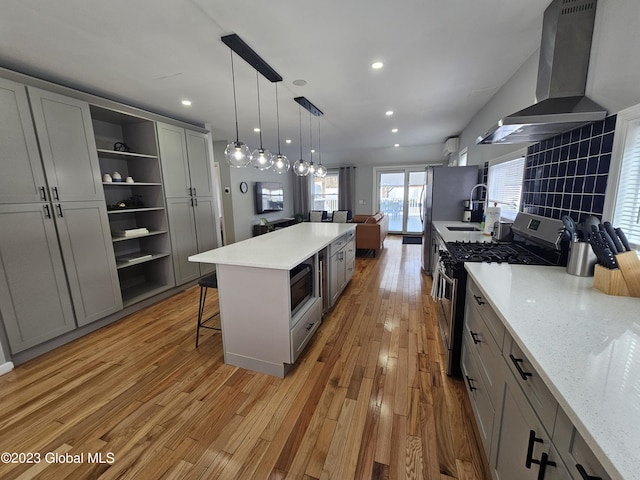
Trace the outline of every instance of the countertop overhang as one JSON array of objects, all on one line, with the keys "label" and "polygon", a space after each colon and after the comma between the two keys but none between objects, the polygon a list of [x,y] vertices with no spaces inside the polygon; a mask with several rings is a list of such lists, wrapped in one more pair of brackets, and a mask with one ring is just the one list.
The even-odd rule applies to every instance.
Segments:
[{"label": "countertop overhang", "polygon": [[263,268],[290,270],[331,243],[339,237],[356,228],[356,223],[304,222],[265,234],[188,257],[188,261],[195,262]]},{"label": "countertop overhang", "polygon": [[526,354],[565,412],[613,478],[636,478],[640,469],[640,339],[640,299],[606,295],[593,288],[593,278],[568,275],[564,267],[557,267],[476,263],[465,263],[465,267],[518,345]]}]

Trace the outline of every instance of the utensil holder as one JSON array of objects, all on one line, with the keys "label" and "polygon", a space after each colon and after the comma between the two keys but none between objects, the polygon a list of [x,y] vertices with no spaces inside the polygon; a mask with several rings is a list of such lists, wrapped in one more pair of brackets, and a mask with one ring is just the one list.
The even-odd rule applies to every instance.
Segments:
[{"label": "utensil holder", "polygon": [[586,277],[594,275],[594,268],[597,260],[596,256],[588,242],[571,242],[569,248],[569,254],[567,266],[567,272],[572,275]]},{"label": "utensil holder", "polygon": [[616,259],[620,268],[614,269],[608,269],[600,265],[595,266],[593,287],[608,295],[623,296],[640,297],[640,261],[635,251],[631,251],[616,255]]}]

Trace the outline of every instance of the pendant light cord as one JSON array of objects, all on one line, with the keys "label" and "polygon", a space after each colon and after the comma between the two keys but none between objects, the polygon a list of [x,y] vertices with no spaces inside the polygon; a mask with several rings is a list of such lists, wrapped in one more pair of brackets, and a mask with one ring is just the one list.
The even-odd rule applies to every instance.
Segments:
[{"label": "pendant light cord", "polygon": [[278,93],[277,82],[275,82],[276,103],[277,126],[277,130],[278,150],[278,155],[281,155],[280,138],[280,133],[279,114],[279,110]]},{"label": "pendant light cord", "polygon": [[235,116],[236,138],[236,143],[239,143],[239,133],[238,122],[237,103],[236,99],[235,78],[234,68],[233,55],[233,50],[230,50],[231,54],[231,62],[232,80],[233,88],[234,108]]},{"label": "pendant light cord", "polygon": [[312,132],[312,119],[311,112],[309,112],[310,118],[310,163],[313,164],[313,151]]},{"label": "pendant light cord", "polygon": [[258,72],[256,69],[256,74],[257,94],[258,106],[259,128],[260,150],[263,150],[262,138],[261,117],[260,101],[259,84],[259,77]]},{"label": "pendant light cord", "polygon": [[320,137],[320,117],[318,117],[318,160],[320,166],[321,164],[321,156]]},{"label": "pendant light cord", "polygon": [[301,108],[299,105],[299,122],[300,128],[299,126],[300,136],[300,159],[303,160],[303,155],[302,136],[301,117]]}]

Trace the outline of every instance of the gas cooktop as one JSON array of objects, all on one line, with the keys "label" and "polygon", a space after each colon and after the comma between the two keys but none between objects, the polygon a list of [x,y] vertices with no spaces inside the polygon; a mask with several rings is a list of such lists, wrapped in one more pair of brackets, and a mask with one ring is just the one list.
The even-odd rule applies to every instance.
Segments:
[{"label": "gas cooktop", "polygon": [[464,242],[448,242],[446,245],[449,252],[456,262],[477,262],[502,263],[532,265],[550,265],[552,263],[534,253],[522,245],[515,243]]}]

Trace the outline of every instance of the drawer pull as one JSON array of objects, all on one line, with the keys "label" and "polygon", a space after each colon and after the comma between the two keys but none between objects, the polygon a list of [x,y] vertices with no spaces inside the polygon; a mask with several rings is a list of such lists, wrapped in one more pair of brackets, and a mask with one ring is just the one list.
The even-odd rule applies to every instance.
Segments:
[{"label": "drawer pull", "polygon": [[45,186],[41,186],[40,188],[41,196],[41,200],[43,201],[47,201],[47,191]]},{"label": "drawer pull", "polygon": [[532,376],[532,373],[524,371],[520,365],[524,360],[523,359],[515,358],[512,353],[509,356],[511,360],[516,368],[522,379],[526,381],[528,378]]},{"label": "drawer pull", "polygon": [[[542,453],[541,455],[541,459],[539,462],[540,466],[537,480],[544,480],[545,475],[547,466],[556,467],[556,463],[552,461],[548,460],[548,454],[546,453]],[[533,460],[534,463],[537,463],[537,460]]]},{"label": "drawer pull", "polygon": [[534,430],[530,430],[528,445],[526,458],[525,465],[527,469],[530,469],[533,463],[540,464],[541,461],[533,459],[533,452],[535,443],[544,443],[542,439],[536,437]]},{"label": "drawer pull", "polygon": [[473,294],[473,296],[478,305],[484,305],[485,303],[486,302],[482,301],[482,297],[477,295]]},{"label": "drawer pull", "polygon": [[580,463],[576,464],[576,468],[578,471],[580,475],[583,480],[603,480],[602,477],[592,476],[588,474],[587,473],[585,469]]},{"label": "drawer pull", "polygon": [[306,329],[308,331],[312,329],[315,324],[315,322],[311,323],[309,323]]},{"label": "drawer pull", "polygon": [[482,341],[478,339],[478,333],[471,331],[470,330],[470,334],[473,340],[474,344],[482,343],[480,342]]},{"label": "drawer pull", "polygon": [[477,389],[477,388],[472,386],[473,378],[472,380],[469,376],[465,375],[469,389],[471,392]]}]

